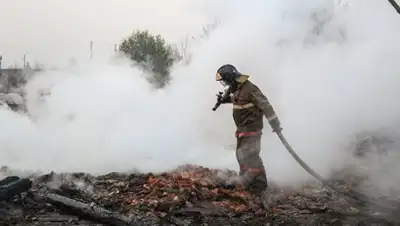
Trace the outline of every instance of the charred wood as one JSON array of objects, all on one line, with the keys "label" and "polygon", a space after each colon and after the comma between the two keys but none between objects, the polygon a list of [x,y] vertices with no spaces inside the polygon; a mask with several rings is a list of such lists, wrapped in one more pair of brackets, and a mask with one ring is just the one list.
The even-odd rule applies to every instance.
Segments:
[{"label": "charred wood", "polygon": [[77,216],[83,219],[89,220],[94,222],[108,225],[113,226],[118,226],[141,225],[139,223],[141,219],[136,219],[133,217],[128,217],[123,215],[116,212],[110,211],[98,206],[93,203],[86,203],[82,202],[63,196],[57,194],[49,193],[38,193],[34,195],[36,200],[40,200],[44,201],[65,212],[71,215]]},{"label": "charred wood", "polygon": [[7,184],[0,187],[0,201],[6,200],[11,198],[16,195],[26,192],[32,187],[32,181],[26,178],[22,178],[24,179],[20,179]]},{"label": "charred wood", "polygon": [[16,176],[9,176],[0,181],[0,187],[8,184],[15,181],[19,180],[20,178]]}]

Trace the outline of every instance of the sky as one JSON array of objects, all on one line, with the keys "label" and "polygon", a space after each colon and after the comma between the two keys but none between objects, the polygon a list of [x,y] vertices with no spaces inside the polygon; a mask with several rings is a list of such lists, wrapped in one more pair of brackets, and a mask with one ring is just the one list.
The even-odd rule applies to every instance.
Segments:
[{"label": "sky", "polygon": [[[204,5],[200,0],[198,4],[193,1],[177,0],[166,2],[158,0],[139,1],[134,0],[98,1],[89,0],[85,1],[71,0],[73,1],[50,0],[28,1],[21,0],[11,1],[3,1],[0,11],[2,17],[8,19],[0,21],[1,32],[0,52],[4,55],[4,65],[12,65],[16,62],[21,65],[23,64],[23,57],[26,53],[27,60],[47,65],[59,65],[67,62],[70,58],[85,59],[89,58],[90,41],[94,41],[93,52],[94,57],[101,57],[113,52],[115,44],[118,44],[135,29],[147,29],[155,34],[162,34],[165,39],[175,42],[181,41],[188,35],[198,33],[207,20],[203,12]],[[189,20],[180,19],[190,17]]]},{"label": "sky", "polygon": [[[4,55],[4,64],[9,65],[20,61],[24,53],[29,61],[58,66],[58,70],[44,72],[33,79],[25,86],[30,117],[5,110],[0,110],[0,163],[21,170],[106,172],[136,170],[158,172],[172,169],[181,164],[199,164],[207,167],[236,169],[234,128],[231,106],[223,106],[214,113],[211,109],[215,102],[215,94],[222,89],[214,80],[215,70],[224,63],[233,63],[241,73],[250,74],[250,80],[257,84],[271,101],[282,123],[284,135],[302,158],[323,176],[327,176],[335,169],[340,169],[352,153],[348,146],[358,132],[396,126],[400,109],[397,101],[400,83],[398,57],[400,50],[400,17],[386,1],[372,0],[331,1],[325,0],[254,0],[250,2],[235,0],[203,0],[191,1],[177,0],[166,3],[160,0],[136,1],[91,1],[3,0],[0,15],[8,19],[0,21],[0,50]],[[113,45],[136,29],[146,29],[162,35],[171,43],[179,43],[189,35],[196,36],[201,34],[201,26],[217,19],[221,22],[218,27],[207,39],[194,43],[188,50],[193,57],[189,65],[177,64],[172,71],[173,80],[166,89],[155,91],[146,81],[142,72],[134,67],[125,59],[112,58]],[[309,175],[291,158],[265,120],[261,155],[271,180],[284,184],[300,183],[310,179]],[[51,95],[41,102],[37,93],[42,88],[51,88]],[[397,155],[391,157],[384,170],[396,171]],[[95,40],[94,59],[88,60],[89,40]],[[66,65],[71,56],[77,59],[78,65]]]}]

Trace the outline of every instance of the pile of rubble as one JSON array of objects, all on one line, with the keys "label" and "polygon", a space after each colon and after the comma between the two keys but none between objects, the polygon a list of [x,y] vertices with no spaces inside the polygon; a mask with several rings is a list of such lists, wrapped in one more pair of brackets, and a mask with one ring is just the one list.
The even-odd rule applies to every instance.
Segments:
[{"label": "pile of rubble", "polygon": [[0,106],[4,107],[8,109],[8,108],[14,111],[19,111],[24,109],[24,104],[25,104],[22,96],[18,93],[0,93]]},{"label": "pile of rubble", "polygon": [[82,173],[57,174],[51,173],[46,175],[23,178],[8,176],[0,182],[0,215],[5,216],[0,219],[0,225],[128,225],[347,225],[395,225],[394,218],[389,218],[388,213],[380,213],[374,212],[369,208],[337,194],[316,184],[296,189],[282,189],[275,188],[272,195],[277,197],[276,203],[265,210],[256,205],[249,194],[236,182],[237,173],[226,170],[214,170],[197,166],[183,166],[171,172],[156,175],[152,174],[127,174],[113,173],[96,177]]}]

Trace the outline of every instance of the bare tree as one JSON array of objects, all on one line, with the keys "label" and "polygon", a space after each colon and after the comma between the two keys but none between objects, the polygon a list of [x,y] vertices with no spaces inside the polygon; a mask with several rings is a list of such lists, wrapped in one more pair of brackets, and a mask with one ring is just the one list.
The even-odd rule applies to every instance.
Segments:
[{"label": "bare tree", "polygon": [[187,65],[191,62],[191,58],[192,56],[188,51],[188,34],[185,38],[185,40],[180,43],[179,47],[179,51],[183,61],[185,65]]},{"label": "bare tree", "polygon": [[186,65],[190,64],[192,58],[192,54],[189,51],[189,49],[190,41],[195,40],[193,41],[199,40],[203,41],[207,39],[211,36],[212,32],[216,30],[218,27],[220,23],[220,21],[216,19],[214,19],[214,21],[201,27],[201,32],[197,37],[193,36],[186,35],[184,40],[178,44],[178,50],[183,61]]}]

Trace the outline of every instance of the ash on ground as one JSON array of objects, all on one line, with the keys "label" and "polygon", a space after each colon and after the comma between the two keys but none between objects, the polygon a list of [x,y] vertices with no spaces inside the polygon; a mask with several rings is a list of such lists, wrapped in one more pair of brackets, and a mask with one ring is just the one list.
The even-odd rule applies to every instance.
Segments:
[{"label": "ash on ground", "polygon": [[[353,200],[315,183],[296,188],[282,188],[272,185],[272,194],[277,202],[265,210],[256,205],[248,193],[236,182],[237,173],[227,170],[215,170],[197,166],[187,165],[170,172],[156,175],[135,173],[131,174],[112,173],[96,177],[83,173],[73,173],[38,175],[32,175],[26,178],[20,178],[12,175],[7,168],[3,168],[3,178],[0,182],[0,225],[111,225],[258,225],[391,225],[399,225],[394,209],[377,211],[376,208]],[[337,183],[343,189],[348,189],[348,185],[344,183]]]}]

